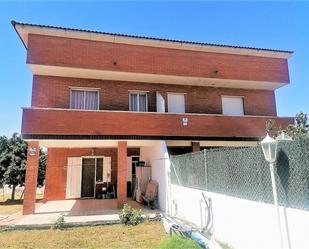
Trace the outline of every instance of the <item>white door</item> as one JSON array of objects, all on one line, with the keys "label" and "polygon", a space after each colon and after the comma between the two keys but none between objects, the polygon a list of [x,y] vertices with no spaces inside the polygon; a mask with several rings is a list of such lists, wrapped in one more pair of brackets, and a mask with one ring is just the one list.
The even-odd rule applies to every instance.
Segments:
[{"label": "white door", "polygon": [[111,182],[111,157],[104,157],[103,160],[103,182]]},{"label": "white door", "polygon": [[185,113],[185,101],[184,94],[177,94],[169,93],[168,96],[168,112],[173,113]]},{"label": "white door", "polygon": [[224,115],[236,116],[240,116],[244,115],[243,97],[225,96],[223,97],[222,98],[222,111]]},{"label": "white door", "polygon": [[67,199],[74,198],[80,198],[81,196],[81,179],[82,173],[81,175],[82,169],[82,158],[80,157],[68,157],[67,169],[67,173],[66,192],[66,197]]}]

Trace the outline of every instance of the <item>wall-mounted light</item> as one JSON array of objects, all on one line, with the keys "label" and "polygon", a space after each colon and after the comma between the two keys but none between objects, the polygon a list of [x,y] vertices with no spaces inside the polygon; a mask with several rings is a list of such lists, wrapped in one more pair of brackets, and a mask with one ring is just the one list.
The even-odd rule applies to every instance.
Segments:
[{"label": "wall-mounted light", "polygon": [[35,147],[31,147],[29,150],[29,155],[31,156],[35,156],[37,152],[37,149]]},{"label": "wall-mounted light", "polygon": [[182,122],[183,126],[187,126],[188,124],[188,118],[187,117],[183,117],[182,120]]}]

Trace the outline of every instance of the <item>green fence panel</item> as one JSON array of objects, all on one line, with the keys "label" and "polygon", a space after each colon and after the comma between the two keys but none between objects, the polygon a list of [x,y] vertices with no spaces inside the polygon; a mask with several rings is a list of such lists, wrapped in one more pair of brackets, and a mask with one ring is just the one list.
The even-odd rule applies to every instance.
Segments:
[{"label": "green fence panel", "polygon": [[[171,183],[179,185],[194,188],[250,200],[268,203],[273,203],[273,199],[269,166],[265,159],[260,145],[255,147],[211,149],[199,152],[175,156],[171,156]],[[304,209],[309,210],[309,139],[303,139],[290,142],[279,142],[275,174],[278,193],[279,203],[288,207]]]}]

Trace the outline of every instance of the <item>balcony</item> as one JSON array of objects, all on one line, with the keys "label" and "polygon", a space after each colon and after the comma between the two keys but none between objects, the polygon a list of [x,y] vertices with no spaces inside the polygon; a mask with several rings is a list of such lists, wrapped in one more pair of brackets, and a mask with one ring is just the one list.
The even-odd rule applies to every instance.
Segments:
[{"label": "balcony", "polygon": [[230,116],[207,114],[184,114],[156,113],[150,112],[146,113],[115,111],[93,111],[41,108],[23,108],[22,133],[25,139],[46,139],[50,137],[57,138],[86,138],[95,139],[104,138],[104,136],[115,137],[131,137],[137,136],[149,139],[180,139],[189,137],[198,139],[217,138],[256,138],[265,135],[265,124],[268,119],[273,119],[277,127],[284,127],[293,122],[293,118],[268,117],[254,116]]}]

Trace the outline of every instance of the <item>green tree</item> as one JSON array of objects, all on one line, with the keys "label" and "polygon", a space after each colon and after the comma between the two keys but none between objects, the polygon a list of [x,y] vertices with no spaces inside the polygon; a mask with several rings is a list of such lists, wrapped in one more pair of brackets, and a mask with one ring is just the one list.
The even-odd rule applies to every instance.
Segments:
[{"label": "green tree", "polygon": [[289,124],[285,130],[286,133],[294,139],[299,138],[309,138],[309,130],[308,115],[302,112],[301,112],[297,114],[296,115],[294,124]]},{"label": "green tree", "polygon": [[[0,183],[9,185],[12,190],[11,199],[14,200],[15,198],[15,190],[17,186],[23,186],[25,182],[26,165],[27,155],[27,143],[15,132],[12,137],[8,138],[4,136],[0,137]],[[46,163],[46,154],[40,150],[40,155],[38,177],[38,186],[42,186],[44,184]]]},{"label": "green tree", "polygon": [[[6,169],[5,165],[6,165],[4,161],[2,164],[0,160],[0,187],[3,187],[4,183],[4,174]],[[8,144],[8,140],[7,137],[3,136],[0,137],[0,156],[1,154],[1,152],[5,150],[6,149]],[[1,161],[1,156],[0,158]]]},{"label": "green tree", "polygon": [[40,153],[39,164],[38,173],[37,186],[40,187],[44,186],[45,182],[46,169],[47,155],[45,152],[40,149]]}]

